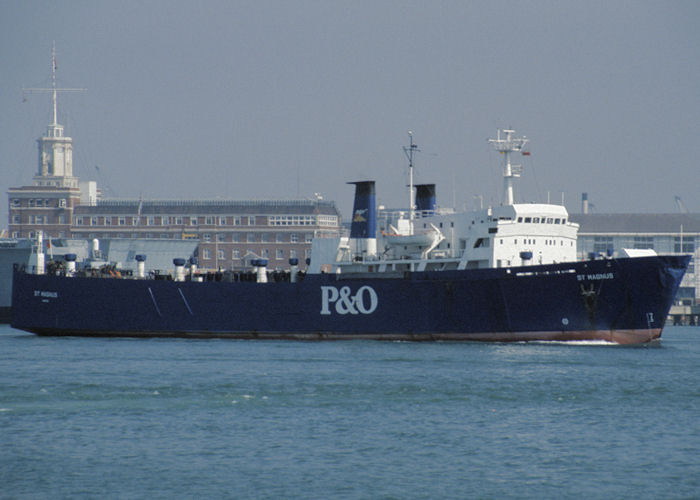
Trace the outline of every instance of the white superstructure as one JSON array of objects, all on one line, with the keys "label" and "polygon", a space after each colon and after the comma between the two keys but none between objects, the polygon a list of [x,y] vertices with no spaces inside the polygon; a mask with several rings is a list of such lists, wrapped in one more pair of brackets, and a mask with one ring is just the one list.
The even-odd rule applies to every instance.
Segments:
[{"label": "white superstructure", "polygon": [[[548,204],[517,204],[513,202],[513,179],[521,174],[522,168],[511,163],[511,153],[522,152],[528,139],[516,137],[513,130],[499,130],[497,138],[489,141],[504,155],[503,176],[503,200],[500,206],[469,212],[458,213],[448,210],[413,211],[408,209],[410,216],[389,222],[380,217],[377,223],[377,257],[371,258],[353,254],[349,246],[339,244],[334,266],[324,269],[330,272],[375,272],[471,269],[547,264],[577,260],[576,245],[578,224],[570,222],[565,206]],[[312,256],[329,255],[330,251],[322,246],[333,244],[328,241],[315,241]]]}]

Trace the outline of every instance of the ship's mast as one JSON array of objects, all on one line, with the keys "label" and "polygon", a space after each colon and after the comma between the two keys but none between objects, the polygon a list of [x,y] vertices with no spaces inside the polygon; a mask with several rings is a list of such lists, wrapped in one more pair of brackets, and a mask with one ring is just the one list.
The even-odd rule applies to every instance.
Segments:
[{"label": "ship's mast", "polygon": [[[498,129],[497,138],[488,140],[494,147],[498,151],[504,155],[503,186],[503,196],[502,205],[513,205],[514,201],[513,192],[513,178],[520,177],[522,170],[522,165],[511,165],[511,152],[522,151],[528,140],[525,136],[521,137],[514,137],[515,131],[510,129]],[[503,132],[504,138],[500,137]]]},{"label": "ship's mast", "polygon": [[414,152],[420,152],[417,145],[413,141],[413,133],[409,129],[408,133],[410,142],[409,141],[409,146],[404,146],[403,149],[409,161],[409,222],[410,234],[413,235],[413,222],[415,215],[415,198],[413,176],[413,158]]}]

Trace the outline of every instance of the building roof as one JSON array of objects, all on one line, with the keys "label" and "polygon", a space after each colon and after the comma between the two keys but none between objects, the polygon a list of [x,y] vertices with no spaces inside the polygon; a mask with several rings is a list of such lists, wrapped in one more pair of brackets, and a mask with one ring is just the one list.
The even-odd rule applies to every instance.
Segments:
[{"label": "building roof", "polygon": [[700,233],[700,214],[656,214],[652,213],[640,214],[569,214],[570,221],[580,224],[579,234],[619,233],[676,234],[681,233],[681,225],[683,233]]},{"label": "building roof", "polygon": [[95,205],[81,205],[76,208],[75,214],[90,215],[106,214],[113,215],[136,215],[139,211],[141,215],[156,215],[160,214],[173,215],[261,215],[274,214],[297,215],[311,214],[340,215],[333,201],[307,200],[147,200],[101,200]]}]

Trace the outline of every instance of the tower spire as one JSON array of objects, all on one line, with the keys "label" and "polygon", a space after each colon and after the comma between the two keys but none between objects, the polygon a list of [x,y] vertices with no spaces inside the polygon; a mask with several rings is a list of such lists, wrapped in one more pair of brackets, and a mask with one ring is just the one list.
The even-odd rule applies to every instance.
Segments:
[{"label": "tower spire", "polygon": [[52,46],[52,59],[51,63],[52,77],[52,101],[53,117],[51,125],[58,125],[57,114],[57,95],[56,72],[57,66],[56,62],[55,41],[53,41]]},{"label": "tower spire", "polygon": [[34,178],[36,185],[46,186],[78,187],[78,179],[73,177],[72,168],[72,138],[64,136],[64,126],[58,123],[57,96],[59,92],[81,92],[87,90],[83,88],[59,88],[57,84],[57,73],[56,50],[54,41],[51,52],[51,88],[23,88],[24,99],[28,94],[39,93],[51,93],[51,116],[46,135],[38,139],[39,153],[38,171]]},{"label": "tower spire", "polygon": [[28,94],[41,93],[50,93],[52,97],[52,113],[51,122],[48,128],[48,137],[59,137],[63,135],[63,127],[58,123],[57,108],[57,94],[60,92],[83,92],[88,89],[82,88],[59,88],[57,84],[57,76],[56,78],[57,68],[55,40],[52,45],[51,58],[51,88],[22,88],[24,100]]}]

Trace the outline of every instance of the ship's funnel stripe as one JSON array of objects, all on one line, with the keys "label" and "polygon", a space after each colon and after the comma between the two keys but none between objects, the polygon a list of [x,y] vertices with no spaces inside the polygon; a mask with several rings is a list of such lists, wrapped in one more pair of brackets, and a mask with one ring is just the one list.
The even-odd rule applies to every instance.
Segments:
[{"label": "ship's funnel stripe", "polygon": [[355,198],[354,202],[350,238],[374,238],[376,235],[376,202],[375,181],[349,182],[356,186]]},{"label": "ship's funnel stripe", "polygon": [[421,184],[416,186],[416,209],[419,211],[434,211],[436,204],[436,189],[435,184]]}]

